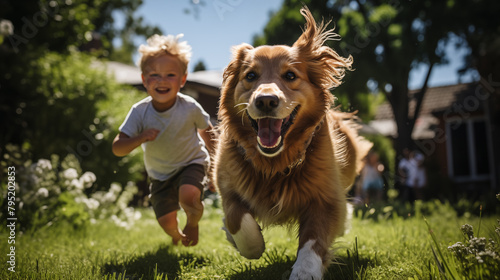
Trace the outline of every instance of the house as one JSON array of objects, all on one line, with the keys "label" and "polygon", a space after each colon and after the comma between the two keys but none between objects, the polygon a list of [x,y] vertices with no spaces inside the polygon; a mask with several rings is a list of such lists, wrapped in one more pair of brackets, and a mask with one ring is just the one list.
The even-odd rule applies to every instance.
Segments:
[{"label": "house", "polygon": [[217,117],[218,105],[220,93],[220,88],[222,84],[223,71],[211,70],[209,71],[201,71],[190,73],[188,74],[187,81],[184,87],[181,92],[191,96],[195,98],[202,106],[205,110],[211,117],[213,124],[217,123]]},{"label": "house", "polygon": [[[425,94],[420,111],[419,117],[416,122],[412,135],[417,147],[427,158],[427,169],[429,185],[436,193],[448,187],[448,192],[464,192],[468,195],[478,197],[482,194],[500,191],[499,182],[500,167],[498,142],[500,143],[498,136],[499,126],[499,112],[490,108],[498,108],[498,104],[495,91],[483,83],[470,83],[429,88]],[[375,119],[368,124],[385,136],[397,137],[397,130],[391,107],[387,102],[379,106]],[[410,98],[409,111],[412,116],[416,106],[415,98]],[[410,97],[414,95],[418,91],[411,91]]]}]

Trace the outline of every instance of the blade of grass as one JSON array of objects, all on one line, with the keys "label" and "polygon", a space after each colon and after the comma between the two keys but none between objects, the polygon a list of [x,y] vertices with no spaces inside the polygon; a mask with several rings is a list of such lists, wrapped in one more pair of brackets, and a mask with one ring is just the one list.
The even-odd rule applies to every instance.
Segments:
[{"label": "blade of grass", "polygon": [[[460,279],[458,273],[454,267],[453,266],[453,271],[452,269],[445,258],[443,253],[440,247],[436,237],[429,223],[425,217],[424,216],[424,220],[427,226],[429,234],[430,234],[431,238],[433,241],[442,263],[442,264],[447,272],[448,272],[451,279]],[[434,253],[436,260],[437,258],[433,248],[433,253]],[[438,261],[438,265],[439,267],[439,263]]]},{"label": "blade of grass", "polygon": [[479,221],[477,236],[479,237],[480,236],[480,232],[482,217],[482,205],[480,205]]},{"label": "blade of grass", "polygon": [[439,272],[445,276],[446,279],[446,274],[445,270],[436,253],[433,246],[431,246],[431,249],[436,263],[438,268]]}]

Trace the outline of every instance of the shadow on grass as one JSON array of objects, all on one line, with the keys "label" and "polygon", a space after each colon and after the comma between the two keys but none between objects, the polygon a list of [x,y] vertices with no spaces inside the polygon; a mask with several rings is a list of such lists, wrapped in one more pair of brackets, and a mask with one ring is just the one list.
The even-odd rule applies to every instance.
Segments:
[{"label": "shadow on grass", "polygon": [[102,275],[107,277],[122,276],[117,279],[141,279],[145,280],[152,279],[177,279],[183,267],[193,266],[197,267],[206,265],[208,261],[204,258],[186,252],[182,253],[173,251],[171,246],[165,246],[159,248],[157,251],[149,252],[139,256],[133,256],[128,260],[111,261],[105,264],[102,268]]},{"label": "shadow on grass", "polygon": [[[271,251],[263,256],[266,261],[266,265],[257,267],[250,261],[241,264],[234,269],[235,273],[228,278],[232,280],[252,280],[254,279],[285,280],[289,279],[292,271],[292,267],[295,261],[295,257],[291,257],[277,254],[277,251]],[[367,257],[360,256],[355,247],[354,251],[351,250],[347,250],[347,256],[338,257],[333,261],[325,272],[323,279],[326,280],[334,280],[365,279],[365,271],[367,267],[371,265],[372,260]]]}]

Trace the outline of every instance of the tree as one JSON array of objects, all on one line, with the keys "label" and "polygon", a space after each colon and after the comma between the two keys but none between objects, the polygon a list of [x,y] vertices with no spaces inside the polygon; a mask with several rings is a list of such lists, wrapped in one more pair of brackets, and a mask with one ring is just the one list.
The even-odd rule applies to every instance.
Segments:
[{"label": "tree", "polygon": [[[74,0],[70,1],[50,0],[7,1],[3,0],[0,3],[0,19],[10,20],[14,27],[14,34],[6,39],[3,49],[10,49],[16,53],[25,51],[34,52],[45,50],[60,52],[68,52],[68,46],[83,47],[98,36],[102,51],[98,54],[102,57],[109,57],[114,51],[114,47],[111,42],[116,38],[120,38],[127,43],[130,36],[137,35],[148,37],[155,33],[161,32],[158,27],[146,25],[141,17],[137,17],[134,13],[142,3],[142,0]],[[116,12],[121,12],[125,18],[125,26],[118,30],[114,25],[114,17]]]},{"label": "tree", "polygon": [[[353,55],[355,71],[346,77],[345,83],[335,91],[336,95],[342,93],[347,95],[351,100],[356,97],[351,94],[365,93],[372,91],[382,93],[392,107],[397,127],[398,136],[395,147],[399,157],[403,148],[411,146],[412,142],[411,136],[428,83],[431,74],[435,65],[448,63],[444,47],[449,40],[452,33],[472,37],[479,30],[484,30],[494,38],[499,39],[497,35],[492,34],[492,30],[498,33],[498,1],[477,0],[472,3],[464,0],[450,1],[402,1],[398,0],[386,1],[371,0],[321,1],[285,0],[280,10],[273,15],[261,36],[256,38],[256,42],[260,44],[288,43],[299,36],[297,28],[303,21],[299,14],[300,7],[306,3],[317,19],[326,18],[335,20],[337,31],[342,38],[341,42],[333,42],[332,47],[344,56]],[[420,90],[415,96],[417,103],[414,112],[409,111],[409,93],[408,84],[410,72],[415,66],[425,64],[428,70]],[[484,43],[484,39],[478,40]]]},{"label": "tree", "polygon": [[[70,152],[83,159],[82,167],[95,171],[99,176],[98,180],[119,180],[124,183],[135,176],[130,177],[131,169],[130,158],[117,160],[111,153],[109,144],[117,128],[116,118],[125,118],[121,114],[107,115],[106,111],[116,111],[116,106],[123,100],[131,101],[141,95],[132,89],[118,85],[102,72],[91,68],[97,62],[77,50],[92,50],[92,43],[98,43],[98,48],[92,54],[101,58],[122,57],[124,61],[131,61],[132,53],[135,49],[131,43],[134,36],[148,36],[155,32],[160,32],[158,28],[145,25],[141,17],[136,17],[134,13],[143,0],[73,0],[69,1],[53,0],[44,0],[10,1],[0,0],[0,93],[0,158],[4,159],[7,143],[26,147],[35,160],[55,154],[63,157]],[[114,12],[124,12],[126,20],[124,29],[117,29],[113,24]],[[118,35],[125,42],[120,50],[116,51],[111,43]],[[131,104],[127,104],[122,110],[128,110]],[[93,158],[88,157],[93,150]],[[109,104],[105,108],[102,104]]]},{"label": "tree", "polygon": [[206,67],[203,61],[201,60],[199,61],[195,64],[193,72],[201,71],[205,71],[206,69]]}]

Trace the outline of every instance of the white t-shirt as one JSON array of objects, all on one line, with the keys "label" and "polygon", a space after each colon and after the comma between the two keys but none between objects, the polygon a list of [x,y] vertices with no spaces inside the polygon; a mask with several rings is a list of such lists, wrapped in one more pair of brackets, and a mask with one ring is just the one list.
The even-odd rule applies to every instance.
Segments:
[{"label": "white t-shirt", "polygon": [[399,168],[405,170],[407,176],[405,182],[406,185],[411,188],[416,187],[420,188],[425,186],[426,182],[426,178],[425,169],[421,165],[424,159],[423,155],[419,153],[415,153],[414,157],[410,159],[402,159],[399,164]]},{"label": "white t-shirt", "polygon": [[422,165],[424,161],[424,157],[423,155],[419,153],[415,153],[414,157],[412,159],[412,163],[414,167],[414,171],[413,173],[414,175],[412,179],[413,181],[413,186],[420,188],[421,188],[425,186],[427,181],[425,170],[423,166]]},{"label": "white t-shirt", "polygon": [[399,164],[398,168],[404,172],[405,176],[404,184],[409,187],[413,187],[413,183],[412,178],[413,180],[414,167],[410,160],[403,158],[399,163]]},{"label": "white t-shirt", "polygon": [[153,108],[152,99],[150,96],[133,105],[122,125],[118,129],[123,133],[130,137],[134,137],[140,134],[143,130],[154,128],[160,131],[155,140],[146,142],[141,145],[144,152],[144,157],[145,167],[149,177],[158,180],[164,181],[168,179],[183,167],[192,164],[196,164],[207,165],[209,160],[208,152],[203,141],[196,130],[201,129],[206,129],[210,124],[210,117],[196,100],[189,96],[178,92],[176,101],[173,107],[164,112],[158,112]]}]

